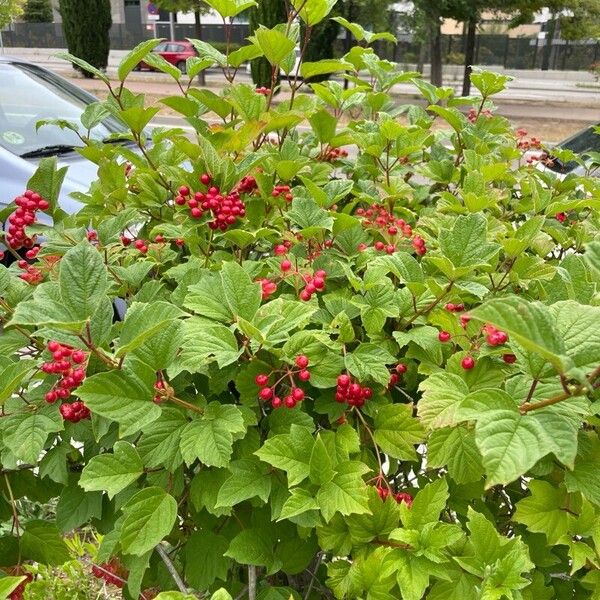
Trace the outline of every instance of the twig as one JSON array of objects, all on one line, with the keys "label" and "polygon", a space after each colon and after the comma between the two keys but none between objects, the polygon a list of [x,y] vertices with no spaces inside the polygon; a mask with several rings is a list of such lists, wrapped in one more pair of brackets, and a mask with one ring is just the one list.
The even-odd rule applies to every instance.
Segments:
[{"label": "twig", "polygon": [[252,565],[248,565],[248,600],[256,600],[256,588],[257,584],[256,577],[256,566]]},{"label": "twig", "polygon": [[178,588],[182,593],[187,594],[188,590],[185,583],[177,571],[173,563],[164,548],[160,544],[155,547],[157,552],[163,561],[166,567],[173,579]]},{"label": "twig", "polygon": [[322,561],[324,554],[320,553],[318,557],[312,572],[311,575],[311,579],[304,597],[304,600],[308,600],[314,584],[316,577],[317,572]]}]

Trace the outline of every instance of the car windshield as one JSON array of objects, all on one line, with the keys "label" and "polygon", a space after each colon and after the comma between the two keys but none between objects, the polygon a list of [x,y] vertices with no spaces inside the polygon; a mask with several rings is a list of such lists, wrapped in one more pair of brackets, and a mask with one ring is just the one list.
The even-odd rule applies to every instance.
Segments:
[{"label": "car windshield", "polygon": [[[69,148],[82,145],[81,141],[73,131],[49,125],[42,127],[36,132],[36,123],[43,119],[64,119],[80,125],[79,120],[84,109],[90,102],[89,97],[76,87],[46,71],[33,65],[18,63],[0,63],[0,146],[17,155],[22,155],[52,146]],[[91,131],[90,137],[97,140],[102,140],[113,134],[124,132],[118,123],[111,119],[107,119]]]},{"label": "car windshield", "polygon": [[[600,135],[596,133],[594,127],[590,127],[561,143],[556,146],[560,149],[570,150],[575,153],[580,154],[591,152],[600,152]],[[577,167],[577,162],[571,161],[563,163],[554,159],[554,163],[550,168],[555,171],[563,173],[568,173]]]}]

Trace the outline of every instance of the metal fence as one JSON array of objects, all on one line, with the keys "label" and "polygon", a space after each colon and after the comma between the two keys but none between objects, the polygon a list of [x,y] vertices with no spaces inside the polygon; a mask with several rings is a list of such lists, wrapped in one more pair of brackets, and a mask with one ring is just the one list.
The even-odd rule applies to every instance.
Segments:
[{"label": "metal fence", "polygon": [[[477,36],[474,63],[478,65],[500,65],[508,69],[539,69],[542,65],[546,41],[535,38],[511,38],[505,35],[482,34]],[[590,41],[569,42],[564,40],[554,40],[549,57],[549,69],[566,70],[587,70],[594,63],[600,59],[600,41]],[[417,62],[420,50],[419,44],[409,41],[400,41],[395,50],[388,44],[382,49],[388,58],[404,64],[413,64]],[[453,36],[447,35],[442,38],[442,56],[447,64],[462,64],[464,60],[464,37],[459,35]],[[424,62],[429,63],[429,49],[425,48]]]},{"label": "metal fence", "polygon": [[[541,67],[543,58],[545,41],[534,38],[510,38],[505,35],[482,34],[476,37],[475,65],[501,65],[509,69],[536,69]],[[3,32],[4,45],[11,47],[65,48],[67,46],[60,23],[16,23],[7,31]],[[561,70],[586,70],[600,58],[600,42],[594,41],[569,42],[562,40],[554,40],[550,55],[549,68]],[[139,23],[113,24],[110,33],[112,49],[129,50],[139,42],[154,36],[154,30]],[[420,45],[410,40],[410,36],[404,36],[398,44],[378,43],[377,48],[380,55],[403,64],[416,64],[420,51]],[[442,52],[445,62],[451,64],[462,64],[464,57],[464,37],[459,35],[445,35],[442,41]],[[202,39],[213,42],[225,42],[225,30],[223,25],[202,25]],[[243,43],[249,34],[248,24],[232,24],[230,41],[238,44]],[[195,25],[176,23],[175,28],[176,39],[195,37]],[[156,23],[155,28],[157,37],[169,37],[169,23]],[[338,40],[338,52],[343,54],[343,41]],[[424,62],[429,63],[427,47],[424,53]]]}]

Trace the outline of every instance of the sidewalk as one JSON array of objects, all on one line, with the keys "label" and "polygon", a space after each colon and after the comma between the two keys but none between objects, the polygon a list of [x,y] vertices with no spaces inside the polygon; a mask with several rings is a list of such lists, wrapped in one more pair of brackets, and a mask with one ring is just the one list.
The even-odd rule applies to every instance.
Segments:
[{"label": "sidewalk", "polygon": [[[481,67],[483,68],[508,74],[516,78],[508,84],[508,89],[495,97],[501,99],[503,104],[516,103],[529,103],[557,105],[567,104],[572,108],[586,109],[583,116],[569,115],[576,120],[590,120],[587,110],[598,108],[592,120],[600,120],[600,85],[588,71],[556,71],[506,70],[499,66]],[[30,61],[50,69],[71,79],[73,71],[65,61],[56,58],[56,54],[65,50],[37,48],[6,48],[7,55]],[[453,87],[459,94],[462,88],[462,67],[455,65],[444,65],[444,84]],[[169,82],[168,76],[160,73],[143,73],[131,73],[128,80],[131,84],[140,82],[148,86]],[[128,52],[123,50],[110,50],[108,72],[109,77],[116,77],[116,70],[120,61]],[[396,95],[407,98],[418,97],[410,84],[401,84],[394,87],[393,91]],[[207,85],[219,87],[224,81],[217,69],[208,70]],[[248,79],[245,72],[240,72],[240,80]]]}]

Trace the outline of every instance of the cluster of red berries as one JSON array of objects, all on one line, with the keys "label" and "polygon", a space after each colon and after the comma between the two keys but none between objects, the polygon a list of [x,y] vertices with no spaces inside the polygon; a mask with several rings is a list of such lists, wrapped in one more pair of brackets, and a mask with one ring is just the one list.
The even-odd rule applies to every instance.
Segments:
[{"label": "cluster of red berries", "polygon": [[114,585],[122,589],[125,583],[126,583],[128,574],[126,570],[121,566],[119,562],[113,559],[110,562],[92,566],[92,574],[99,579],[103,579],[106,583]]},{"label": "cluster of red berries", "polygon": [[32,248],[34,244],[34,239],[27,236],[24,228],[35,223],[37,219],[36,215],[37,211],[46,211],[50,206],[49,202],[33,191],[28,190],[21,196],[16,197],[14,201],[17,208],[8,218],[9,227],[7,231],[6,242],[8,246],[16,250],[23,248]]},{"label": "cluster of red berries", "polygon": [[557,219],[560,223],[564,223],[567,219],[568,217],[566,213],[564,212],[560,212],[555,215],[556,221]]},{"label": "cluster of red berries", "polygon": [[472,123],[476,122],[479,116],[484,116],[487,118],[492,118],[494,113],[489,109],[484,109],[480,112],[474,108],[470,108],[467,114],[467,119]]},{"label": "cluster of red berries", "polygon": [[290,190],[290,185],[275,185],[272,192],[272,197],[279,197],[281,194],[287,202],[291,202],[293,199],[293,195]]},{"label": "cluster of red berries", "polygon": [[[300,291],[299,296],[302,301],[310,301],[313,294],[324,291],[325,290],[327,273],[323,270],[318,270],[312,275],[306,274],[302,276],[306,287]],[[291,269],[291,262],[290,267]]]},{"label": "cluster of red berries", "polygon": [[483,329],[486,335],[486,339],[487,343],[491,346],[497,346],[505,344],[508,340],[508,335],[504,332],[498,329],[493,326],[488,324],[489,325],[485,325]]},{"label": "cluster of red berries", "polygon": [[[17,266],[24,271],[19,276],[21,279],[32,285],[38,284],[42,282],[44,276],[42,271],[37,267],[31,264],[26,260],[22,259],[17,262]],[[34,259],[39,251],[39,246],[35,246],[25,253],[28,259]]]},{"label": "cluster of red berries", "polygon": [[518,128],[516,132],[517,138],[517,148],[524,151],[532,149],[541,149],[541,140],[534,136],[527,138],[528,133],[526,129],[522,128]]},{"label": "cluster of red berries", "polygon": [[[275,371],[273,371],[269,374],[263,373],[259,373],[255,378],[256,385],[260,387],[259,398],[264,401],[270,401],[273,408],[278,408],[284,406],[288,408],[293,408],[305,398],[305,391],[296,384],[295,380],[296,376],[301,382],[306,382],[310,380],[310,373],[307,368],[309,365],[309,359],[304,355],[298,355],[295,359],[295,369],[285,369],[277,381],[272,385],[268,382]],[[276,393],[277,386],[288,377],[291,384],[288,395],[283,399]]]},{"label": "cluster of red berries", "polygon": [[271,89],[263,86],[256,88],[256,93],[261,95],[268,96],[271,94]]},{"label": "cluster of red berries", "polygon": [[408,369],[407,365],[403,363],[398,363],[391,373],[389,382],[388,387],[393,387],[398,384],[401,376],[406,373]]},{"label": "cluster of red berries", "polygon": [[450,303],[446,303],[445,305],[445,309],[450,312],[462,312],[466,309],[463,303],[458,304]]},{"label": "cluster of red berries", "polygon": [[413,502],[413,497],[409,494],[405,492],[400,492],[394,493],[390,491],[387,487],[379,487],[379,485],[376,489],[380,498],[384,501],[389,497],[393,497],[395,501],[399,504],[403,502],[410,508]]},{"label": "cluster of red berries", "polygon": [[346,374],[340,374],[337,379],[337,384],[335,396],[335,400],[339,403],[346,403],[350,406],[362,407],[366,401],[372,398],[373,392],[371,388],[362,386],[356,381],[353,382],[351,377]]},{"label": "cluster of red berries", "polygon": [[262,300],[266,300],[273,294],[277,291],[277,284],[272,280],[268,278],[264,278],[257,280],[261,285],[261,292]]},{"label": "cluster of red berries", "polygon": [[348,152],[342,148],[336,148],[328,147],[319,155],[318,160],[329,162],[334,162],[342,158],[346,158],[348,156]]},{"label": "cluster of red berries", "polygon": [[162,379],[158,379],[155,383],[154,386],[156,393],[153,399],[154,403],[161,404],[166,398],[166,388],[165,383]]},{"label": "cluster of red berries", "polygon": [[22,574],[18,568],[15,572],[15,576],[23,576],[26,578],[8,595],[7,600],[23,600],[24,596],[25,589],[28,584],[33,581],[33,574],[29,573]]},{"label": "cluster of red berries", "polygon": [[[52,389],[45,394],[45,400],[49,403],[54,403],[58,400],[66,400],[71,396],[71,392],[80,385],[86,377],[85,366],[87,359],[86,353],[55,341],[49,341],[46,348],[52,355],[52,360],[43,363],[41,369],[44,373],[60,375],[60,378]],[[72,403],[66,402],[62,403],[59,410],[65,420],[76,423],[90,417],[90,412],[83,402],[76,401]]]},{"label": "cluster of red berries", "polygon": [[[358,208],[355,214],[364,218],[362,222],[364,227],[369,227],[374,226],[381,230],[384,235],[389,238],[389,242],[378,241],[374,243],[374,248],[379,251],[384,251],[389,254],[393,254],[396,250],[399,239],[403,237],[408,238],[412,238],[412,245],[416,253],[420,256],[424,255],[427,251],[425,240],[420,236],[414,233],[411,225],[401,218],[397,218],[389,211],[384,207],[374,202],[368,209]],[[367,248],[367,244],[360,244],[358,250],[363,251]]]},{"label": "cluster of red berries", "polygon": [[241,217],[245,216],[246,212],[245,205],[240,196],[241,193],[248,193],[256,189],[257,185],[254,177],[248,176],[243,179],[234,190],[227,194],[222,194],[220,188],[214,185],[209,187],[211,180],[210,174],[205,173],[200,176],[201,183],[209,188],[204,192],[193,192],[186,186],[181,186],[175,199],[175,204],[182,206],[187,204],[192,219],[201,219],[207,211],[212,213],[213,219],[207,223],[211,229],[225,231]]}]

